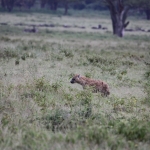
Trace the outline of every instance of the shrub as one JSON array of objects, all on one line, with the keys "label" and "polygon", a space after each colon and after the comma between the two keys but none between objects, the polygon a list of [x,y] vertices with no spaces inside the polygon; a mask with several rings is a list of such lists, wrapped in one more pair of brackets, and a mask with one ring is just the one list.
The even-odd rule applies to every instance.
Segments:
[{"label": "shrub", "polygon": [[0,58],[14,58],[19,57],[19,53],[18,55],[17,51],[12,50],[14,49],[8,48],[4,48],[4,49],[0,51]]},{"label": "shrub", "polygon": [[148,122],[144,123],[143,121],[135,120],[131,120],[131,121],[127,123],[121,122],[120,121],[117,125],[116,123],[117,129],[117,133],[124,135],[128,140],[135,140],[144,141],[148,141],[150,137],[150,132],[149,125],[150,127],[150,122]]},{"label": "shrub", "polygon": [[107,129],[104,128],[96,125],[94,126],[84,127],[80,127],[74,132],[76,133],[72,133],[71,131],[72,136],[73,135],[75,134],[74,138],[75,138],[77,139],[73,139],[71,138],[70,140],[70,136],[69,133],[66,137],[66,141],[68,142],[71,142],[77,140],[85,140],[92,143],[96,144],[100,144],[106,140],[107,138],[108,140],[108,134]]},{"label": "shrub", "polygon": [[64,53],[66,57],[69,57],[67,58],[71,57],[71,59],[74,55],[71,50],[67,50],[65,49],[60,52],[63,53]]},{"label": "shrub", "polygon": [[85,90],[78,93],[77,92],[76,98],[81,101],[82,104],[90,104],[92,99],[92,91],[91,93],[92,89],[88,88],[90,89],[85,89]]},{"label": "shrub", "polygon": [[69,113],[66,111],[62,109],[56,108],[57,109],[47,112],[44,116],[43,118],[42,116],[43,123],[46,128],[46,129],[54,131],[62,130],[66,128],[68,126],[68,122],[66,126],[64,126],[63,121],[68,118]]},{"label": "shrub", "polygon": [[40,91],[44,91],[44,90],[48,89],[49,85],[47,81],[46,81],[44,77],[42,77],[34,80],[35,88]]},{"label": "shrub", "polygon": [[104,58],[98,55],[89,55],[88,54],[87,59],[91,64],[95,66],[95,65],[99,67],[103,66],[102,65],[106,66],[111,65],[118,65],[119,64],[116,60],[112,60]]},{"label": "shrub", "polygon": [[150,105],[150,71],[148,71],[145,73],[145,77],[147,81],[144,86],[145,92],[147,95],[145,99],[145,102]]}]

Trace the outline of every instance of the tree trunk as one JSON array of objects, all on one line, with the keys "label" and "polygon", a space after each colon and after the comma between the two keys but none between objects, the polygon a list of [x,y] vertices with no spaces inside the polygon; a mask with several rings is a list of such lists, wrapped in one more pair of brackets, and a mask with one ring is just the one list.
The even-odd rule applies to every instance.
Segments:
[{"label": "tree trunk", "polygon": [[64,5],[65,8],[64,15],[67,15],[68,13],[68,2],[65,2]]},{"label": "tree trunk", "polygon": [[46,0],[40,0],[41,9],[42,8],[44,8],[47,2]]},{"label": "tree trunk", "polygon": [[56,11],[58,6],[58,4],[57,0],[54,0],[49,2],[50,8],[52,10]]},{"label": "tree trunk", "polygon": [[150,20],[150,9],[146,9],[145,11],[147,19],[148,20]]},{"label": "tree trunk", "polygon": [[1,4],[2,8],[5,8],[5,1],[3,0],[1,0]]},{"label": "tree trunk", "polygon": [[54,10],[56,11],[58,6],[58,2],[56,2],[58,1],[54,2]]},{"label": "tree trunk", "polygon": [[11,12],[13,10],[14,4],[14,0],[6,0],[6,6],[9,12]]},{"label": "tree trunk", "polygon": [[114,0],[116,1],[107,0],[109,11],[110,9],[110,13],[112,22],[113,34],[117,35],[119,37],[123,37],[123,30],[126,28],[129,23],[130,22],[125,22],[127,17],[128,7],[125,7],[122,2],[121,0]]}]

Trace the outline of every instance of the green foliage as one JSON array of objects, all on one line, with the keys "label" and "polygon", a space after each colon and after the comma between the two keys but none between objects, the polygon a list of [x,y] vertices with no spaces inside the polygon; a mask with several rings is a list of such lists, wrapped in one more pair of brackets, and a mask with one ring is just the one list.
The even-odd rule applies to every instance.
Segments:
[{"label": "green foliage", "polygon": [[87,104],[91,103],[92,97],[92,91],[93,89],[88,88],[86,89],[85,90],[78,93],[77,92],[76,98],[81,101],[82,104]]},{"label": "green foliage", "polygon": [[45,126],[47,130],[57,131],[67,129],[65,128],[69,127],[69,123],[68,125],[69,121],[66,125],[65,123],[65,119],[68,119],[69,113],[67,111],[57,108],[57,109],[50,111],[49,112],[45,114],[46,115],[42,117],[42,121]]},{"label": "green foliage", "polygon": [[71,58],[74,56],[72,51],[70,50],[65,50],[65,49],[60,52],[63,53],[64,53],[66,57]]},{"label": "green foliage", "polygon": [[87,128],[82,128],[82,127],[77,130],[78,134],[78,139],[81,140],[83,139],[89,141],[87,142],[92,142],[96,144],[100,144],[104,141],[108,139],[108,134],[107,129],[103,128],[105,127],[100,127],[95,125],[95,126],[90,127],[90,126]]},{"label": "green foliage", "polygon": [[150,131],[149,128],[150,122],[148,122],[144,124],[142,123],[144,122],[136,120],[132,120],[128,123],[122,123],[122,122],[118,124],[117,129],[117,131],[119,134],[123,134],[128,140],[135,140],[144,141],[148,141],[150,137],[149,138],[150,134],[149,135]]},{"label": "green foliage", "polygon": [[85,76],[88,78],[91,78],[92,77],[91,72],[85,72]]},{"label": "green foliage", "polygon": [[57,92],[62,86],[61,80],[60,82],[53,83],[51,86],[53,89],[53,90]]},{"label": "green foliage", "polygon": [[7,47],[9,48],[4,48],[4,49],[0,51],[0,58],[5,58],[3,59],[10,58],[15,58],[19,56],[19,53],[18,55],[17,51],[12,48]]},{"label": "green foliage", "polygon": [[149,106],[150,104],[150,71],[149,70],[145,73],[145,77],[147,81],[145,84],[144,89],[145,87],[145,92],[147,95],[145,99],[145,101]]},{"label": "green foliage", "polygon": [[40,131],[33,127],[32,128],[28,127],[24,127],[22,130],[22,145],[17,146],[17,149],[25,149],[23,148],[28,149],[35,149],[39,148],[35,145],[39,145],[38,142],[41,141],[40,146],[40,148],[45,147],[45,142],[47,139],[47,137],[44,132]]}]

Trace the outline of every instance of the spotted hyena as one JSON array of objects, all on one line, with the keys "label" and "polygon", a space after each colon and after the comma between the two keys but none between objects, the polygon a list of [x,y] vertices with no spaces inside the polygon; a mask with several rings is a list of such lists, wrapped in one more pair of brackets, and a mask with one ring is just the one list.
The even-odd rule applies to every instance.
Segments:
[{"label": "spotted hyena", "polygon": [[109,88],[107,84],[107,83],[104,82],[100,80],[91,79],[83,76],[81,76],[78,74],[74,76],[70,82],[73,84],[73,83],[77,83],[81,85],[82,85],[83,89],[85,89],[87,87],[91,87],[93,88],[93,92],[95,93],[100,92],[102,93],[102,95],[106,96],[110,94]]}]

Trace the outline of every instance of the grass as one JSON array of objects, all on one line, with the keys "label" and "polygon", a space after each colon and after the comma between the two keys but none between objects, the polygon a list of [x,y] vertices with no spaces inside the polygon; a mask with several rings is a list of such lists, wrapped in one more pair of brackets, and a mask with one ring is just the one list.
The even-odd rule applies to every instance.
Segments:
[{"label": "grass", "polygon": [[[121,39],[112,35],[110,20],[105,13],[99,15],[91,12],[88,17],[84,11],[66,16],[62,16],[55,14],[38,13],[24,14],[12,13],[14,14],[5,13],[1,14],[1,19],[0,23],[7,22],[9,25],[0,25],[0,108],[0,149],[15,150],[32,149],[34,150],[49,149],[107,149],[114,150],[119,149],[148,150],[150,146],[150,118],[149,111],[150,107],[149,76],[149,65],[150,51],[149,34],[145,32],[126,32],[124,38]],[[109,84],[111,93],[109,97],[102,97],[101,94],[95,94],[91,93],[90,89],[83,90],[81,86],[76,84],[74,85],[70,84],[71,77],[77,73],[91,78],[104,80]],[[46,27],[38,27],[38,33],[28,33],[24,32],[24,28],[28,28],[30,26],[16,26],[15,24],[24,22],[28,25],[35,24],[35,25],[44,24],[55,24],[54,28]],[[134,22],[130,21],[133,28],[138,24],[144,28],[148,27],[149,22],[144,21],[144,24],[133,16]],[[99,23],[108,28],[106,31],[100,30],[92,30],[91,26],[97,26]],[[71,25],[71,28],[63,28],[62,25]],[[73,26],[85,26],[85,29],[77,28]]]}]

